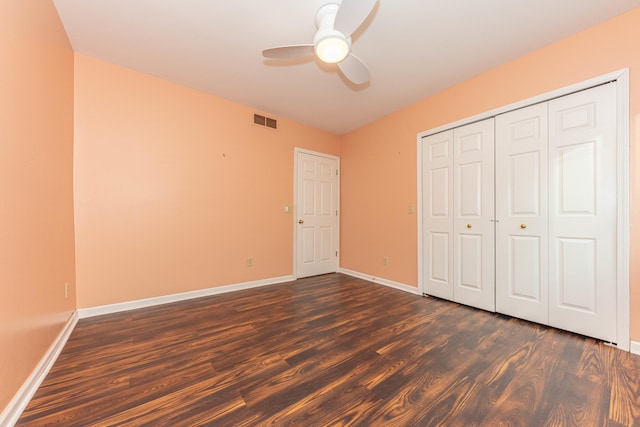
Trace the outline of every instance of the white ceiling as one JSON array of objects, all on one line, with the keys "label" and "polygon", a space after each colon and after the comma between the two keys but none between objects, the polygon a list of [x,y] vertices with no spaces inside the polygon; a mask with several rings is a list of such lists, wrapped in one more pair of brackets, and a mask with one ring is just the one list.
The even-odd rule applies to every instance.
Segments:
[{"label": "white ceiling", "polygon": [[343,134],[506,62],[639,6],[640,0],[380,0],[363,26],[354,34],[352,51],[366,63],[371,73],[370,83],[357,88],[337,72],[335,65],[325,65],[316,60],[264,60],[260,52],[265,48],[290,44],[311,43],[315,30],[315,12],[330,0],[53,0],[75,51],[197,89],[254,108],[259,112],[287,118],[337,134]]}]

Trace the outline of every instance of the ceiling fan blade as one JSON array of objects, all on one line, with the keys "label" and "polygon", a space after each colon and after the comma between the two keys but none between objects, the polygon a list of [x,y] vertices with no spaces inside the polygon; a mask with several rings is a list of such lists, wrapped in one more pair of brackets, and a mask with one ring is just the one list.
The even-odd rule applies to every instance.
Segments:
[{"label": "ceiling fan blade", "polygon": [[313,44],[305,44],[301,45],[294,45],[270,48],[262,51],[263,57],[273,59],[284,59],[295,58],[314,55],[314,48]]},{"label": "ceiling fan blade", "polygon": [[334,25],[334,29],[339,31],[347,37],[350,37],[365,20],[371,12],[378,0],[343,0],[336,14]]},{"label": "ceiling fan blade", "polygon": [[345,77],[353,83],[357,85],[364,84],[370,80],[370,74],[368,69],[364,63],[356,56],[350,53],[343,61],[337,64],[340,70]]}]

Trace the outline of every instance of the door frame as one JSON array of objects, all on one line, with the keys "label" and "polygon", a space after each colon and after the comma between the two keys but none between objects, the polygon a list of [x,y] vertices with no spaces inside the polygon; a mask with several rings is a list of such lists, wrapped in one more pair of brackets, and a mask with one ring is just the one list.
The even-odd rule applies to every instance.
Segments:
[{"label": "door frame", "polygon": [[423,230],[422,193],[422,138],[434,134],[538,103],[544,102],[613,81],[617,81],[617,230],[617,279],[616,283],[617,301],[617,348],[630,351],[630,286],[629,282],[630,260],[630,215],[629,134],[629,68],[619,70],[536,96],[428,130],[417,134],[417,208],[418,280],[418,289],[420,294],[424,294],[424,277],[422,237]]},{"label": "door frame", "polygon": [[336,261],[336,271],[338,271],[340,267],[340,257],[341,253],[340,246],[340,219],[341,215],[340,204],[340,180],[341,176],[340,169],[340,157],[297,147],[294,147],[294,175],[293,180],[294,190],[292,211],[293,243],[293,274],[294,278],[298,279],[297,262],[297,237],[298,229],[297,225],[298,191],[298,155],[302,153],[303,154],[311,155],[325,158],[337,161],[337,168],[338,172],[337,179],[337,186],[336,190],[337,202],[336,207],[338,211],[338,215],[336,217],[336,228],[338,253]]}]

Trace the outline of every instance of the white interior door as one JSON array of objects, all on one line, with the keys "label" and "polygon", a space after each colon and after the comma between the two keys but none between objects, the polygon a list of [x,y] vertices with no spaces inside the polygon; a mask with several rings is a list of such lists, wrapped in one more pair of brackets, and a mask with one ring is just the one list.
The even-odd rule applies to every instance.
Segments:
[{"label": "white interior door", "polygon": [[296,155],[296,207],[295,228],[296,242],[295,253],[296,277],[300,278],[338,271],[338,219],[339,159],[332,156],[325,156],[297,150]]},{"label": "white interior door", "polygon": [[453,195],[454,229],[454,301],[491,311],[495,311],[494,249],[495,245],[494,228],[494,118],[484,120],[454,129],[454,188]]},{"label": "white interior door", "polygon": [[424,293],[453,301],[453,196],[453,130],[443,132],[422,138],[422,162],[423,196],[422,200],[423,242],[423,273]]},{"label": "white interior door", "polygon": [[616,187],[616,83],[610,83],[598,87],[549,101],[550,159],[550,274],[550,325],[612,342],[616,342],[616,264],[617,260]]},{"label": "white interior door", "polygon": [[547,103],[542,103],[503,114],[496,117],[496,279],[496,312],[548,325],[548,138]]}]

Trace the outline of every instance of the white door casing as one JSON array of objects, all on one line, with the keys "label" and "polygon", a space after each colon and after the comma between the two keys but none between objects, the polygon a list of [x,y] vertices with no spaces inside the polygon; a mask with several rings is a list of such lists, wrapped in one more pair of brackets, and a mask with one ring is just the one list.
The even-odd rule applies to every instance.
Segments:
[{"label": "white door casing", "polygon": [[339,161],[337,157],[312,152],[305,150],[295,149],[295,160],[296,177],[295,186],[295,214],[294,221],[295,233],[295,276],[299,278],[334,272],[338,272],[339,220],[338,214],[339,192]]},{"label": "white door casing", "polygon": [[557,327],[612,342],[617,342],[616,325],[617,241],[617,179],[616,82],[604,85],[549,101],[550,159],[550,221],[549,225],[550,251],[550,297],[549,316],[550,324]]},{"label": "white door casing", "polygon": [[457,128],[453,130],[453,216],[453,240],[454,252],[453,259],[454,301],[486,310],[495,311],[494,259],[494,133],[494,118],[484,120]]},{"label": "white door casing", "polygon": [[496,116],[496,166],[495,170],[496,194],[496,312],[548,325],[548,138],[547,103],[541,103]]},{"label": "white door casing", "polygon": [[422,171],[423,187],[425,191],[422,201],[423,223],[422,244],[425,249],[423,253],[424,293],[449,300],[454,300],[453,275],[453,200],[452,196],[453,188],[453,129],[426,137],[422,139]]}]

